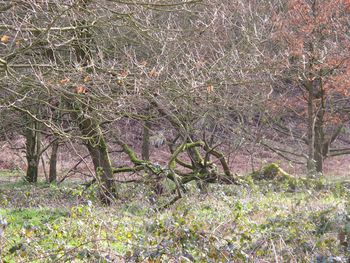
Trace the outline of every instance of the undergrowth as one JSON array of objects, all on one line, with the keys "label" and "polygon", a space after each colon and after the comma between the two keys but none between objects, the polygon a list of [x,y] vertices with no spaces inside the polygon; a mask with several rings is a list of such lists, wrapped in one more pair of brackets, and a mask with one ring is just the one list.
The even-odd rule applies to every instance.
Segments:
[{"label": "undergrowth", "polygon": [[110,207],[105,207],[98,203],[94,187],[87,189],[77,184],[69,184],[57,186],[44,184],[30,185],[19,183],[0,185],[0,217],[8,222],[0,236],[1,257],[3,262],[346,262],[350,256],[350,189],[340,182],[330,183],[324,180],[296,182],[298,187],[290,187],[290,184],[268,180],[256,182],[247,179],[237,186],[227,185],[210,185],[205,193],[198,192],[194,184],[189,186],[186,195],[168,209],[158,209],[171,198],[171,192],[162,196],[156,196],[150,187],[129,184],[120,187],[118,201]]}]

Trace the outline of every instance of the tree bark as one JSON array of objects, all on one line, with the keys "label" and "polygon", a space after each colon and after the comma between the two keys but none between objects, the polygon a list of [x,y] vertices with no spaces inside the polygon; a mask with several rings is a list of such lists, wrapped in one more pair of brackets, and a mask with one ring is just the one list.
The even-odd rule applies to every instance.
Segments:
[{"label": "tree bark", "polygon": [[313,106],[314,98],[314,88],[311,82],[307,81],[309,82],[305,85],[307,89],[308,93],[307,103],[308,105],[308,122],[307,120],[308,128],[308,153],[307,168],[309,176],[314,176],[315,172],[315,151],[314,153],[315,147],[314,149],[315,141],[315,129],[314,104]]},{"label": "tree bark", "polygon": [[49,183],[53,183],[57,181],[57,156],[59,145],[59,140],[55,140],[52,144],[52,149],[50,159],[49,176]]},{"label": "tree bark", "polygon": [[100,197],[102,202],[109,205],[116,195],[116,189],[113,174],[113,169],[110,160],[107,147],[104,136],[100,127],[96,119],[86,116],[81,112],[79,115],[76,111],[73,115],[78,123],[81,132],[84,137],[85,143],[89,152],[91,156],[96,174],[96,178],[100,181],[101,185]]},{"label": "tree bark", "polygon": [[325,106],[324,101],[324,92],[322,82],[322,80],[319,80],[319,91],[317,92],[317,96],[316,98],[319,102],[318,109],[316,114],[315,127],[315,140],[314,144],[315,166],[316,172],[322,174],[323,172],[323,165],[324,157],[326,156],[327,152],[325,152],[326,148],[325,146],[327,142],[325,142],[324,123]]},{"label": "tree bark", "polygon": [[322,174],[323,172],[323,161],[326,154],[325,149],[325,144],[326,144],[324,132],[324,115],[325,111],[324,98],[324,92],[322,83],[322,79],[315,79],[304,84],[308,92],[308,100],[307,98],[308,107],[308,167],[307,165],[309,175]]},{"label": "tree bark", "polygon": [[27,163],[26,180],[31,183],[36,183],[38,179],[38,172],[40,157],[40,153],[41,149],[40,144],[40,124],[34,120],[29,117],[28,120],[28,124],[26,127],[25,133],[26,143],[26,155]]},{"label": "tree bark", "polygon": [[315,169],[317,173],[323,173],[323,162],[325,153],[323,152],[324,150],[324,137],[323,118],[323,109],[320,109],[319,112],[316,117],[315,128],[315,142],[314,149]]},{"label": "tree bark", "polygon": [[146,120],[144,124],[143,130],[142,145],[142,159],[148,161],[149,161],[150,157],[150,136],[151,122],[148,120]]}]

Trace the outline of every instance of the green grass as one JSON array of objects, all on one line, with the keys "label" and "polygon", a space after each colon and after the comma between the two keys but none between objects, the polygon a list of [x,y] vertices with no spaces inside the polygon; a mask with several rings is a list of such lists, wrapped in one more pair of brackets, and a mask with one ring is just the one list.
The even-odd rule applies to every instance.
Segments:
[{"label": "green grass", "polygon": [[99,204],[94,194],[96,189],[85,191],[79,185],[71,184],[60,186],[14,184],[0,187],[0,201],[3,205],[0,211],[0,216],[7,220],[8,225],[1,239],[2,257],[5,262],[145,262],[262,262],[311,262],[317,260],[329,260],[338,257],[345,262],[349,256],[350,224],[350,189],[340,183],[324,183],[313,182],[293,192],[286,186],[270,185],[278,182],[263,182],[256,184],[250,184],[239,186],[210,186],[208,194],[201,194],[194,189],[168,209],[159,211],[158,207],[171,199],[170,193],[160,198],[156,204],[148,201],[152,193],[149,188],[139,185],[125,185],[120,187],[120,200],[109,208]]},{"label": "green grass", "polygon": [[67,216],[68,212],[61,209],[37,209],[21,208],[19,209],[0,209],[0,216],[5,217],[10,227],[17,228],[20,226],[28,225],[39,226],[53,221],[59,218]]},{"label": "green grass", "polygon": [[24,174],[25,173],[21,170],[0,170],[0,178],[3,177],[14,177],[23,176]]}]

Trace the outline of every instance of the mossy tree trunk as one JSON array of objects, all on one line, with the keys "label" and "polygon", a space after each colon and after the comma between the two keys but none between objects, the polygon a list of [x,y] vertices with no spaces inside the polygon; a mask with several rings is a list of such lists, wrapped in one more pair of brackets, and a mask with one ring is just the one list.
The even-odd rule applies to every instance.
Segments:
[{"label": "mossy tree trunk", "polygon": [[[85,113],[88,112],[93,114],[95,110],[90,108],[89,107],[88,97],[85,97],[85,91],[77,96],[71,98],[70,105],[74,112],[70,114],[78,124],[80,130],[83,136],[83,139],[86,146],[92,159],[96,174],[96,178],[100,184],[100,197],[102,202],[109,205],[116,195],[116,189],[113,174],[113,169],[111,164],[105,139],[99,123],[98,119]],[[91,64],[91,48],[95,46],[90,28],[86,28],[87,22],[86,20],[76,20],[76,25],[81,28],[76,31],[77,40],[73,43],[78,63],[84,66]],[[81,12],[86,12],[91,1],[84,1],[79,7]],[[87,72],[91,71],[91,69],[87,68]]]},{"label": "mossy tree trunk", "polygon": [[41,145],[40,136],[40,125],[41,124],[29,117],[28,118],[28,123],[25,129],[26,149],[27,170],[26,173],[26,180],[31,183],[36,183],[38,180],[38,173],[41,150],[40,143]]},{"label": "mossy tree trunk", "polygon": [[82,111],[72,113],[73,117],[78,123],[79,128],[83,136],[85,144],[88,150],[93,162],[94,167],[96,174],[96,179],[100,182],[101,189],[100,193],[101,201],[106,204],[110,204],[112,200],[116,195],[116,190],[114,178],[113,174],[113,170],[109,156],[107,147],[105,139],[102,131],[97,120],[90,116],[85,115]]},{"label": "mossy tree trunk", "polygon": [[144,123],[143,131],[142,144],[142,159],[148,161],[150,160],[150,138],[151,122],[148,120],[147,119]]},{"label": "mossy tree trunk", "polygon": [[59,140],[57,139],[54,140],[56,141],[53,141],[51,149],[50,163],[49,172],[49,183],[53,183],[57,181],[57,158],[59,146]]},{"label": "mossy tree trunk", "polygon": [[[180,169],[176,171],[181,177],[181,183],[184,184],[194,180],[198,182],[198,187],[205,192],[207,184],[214,182],[236,183],[234,177],[231,173],[224,155],[215,149],[210,147],[206,141],[197,141],[187,122],[182,121],[172,113],[172,111],[168,110],[165,105],[157,101],[157,96],[150,97],[151,105],[156,108],[161,115],[166,118],[178,133],[178,135],[170,147],[175,146],[177,140],[182,138],[184,147],[180,152],[186,152],[187,156],[190,158],[191,162],[190,164],[180,160],[177,153],[171,149],[172,155],[175,156],[172,163],[180,165],[184,168],[192,170],[190,173],[182,173]],[[211,155],[215,156],[219,161],[225,174],[223,174],[217,169],[215,164],[209,160]]]}]

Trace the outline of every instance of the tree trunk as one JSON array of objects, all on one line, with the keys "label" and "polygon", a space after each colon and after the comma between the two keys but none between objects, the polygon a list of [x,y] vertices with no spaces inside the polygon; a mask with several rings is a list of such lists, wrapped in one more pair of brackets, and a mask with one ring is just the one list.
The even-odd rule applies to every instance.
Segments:
[{"label": "tree trunk", "polygon": [[85,116],[82,112],[78,113],[73,113],[75,119],[78,123],[81,132],[84,137],[85,143],[91,156],[96,174],[97,181],[100,181],[101,186],[100,197],[102,202],[109,205],[116,195],[116,190],[113,173],[113,169],[110,160],[106,143],[101,129],[97,121],[92,117]]},{"label": "tree trunk", "polygon": [[27,163],[26,180],[31,183],[36,183],[38,179],[38,171],[40,156],[40,149],[41,151],[40,142],[40,127],[39,123],[34,120],[30,118],[28,118],[28,124],[25,131],[26,145],[26,155]]},{"label": "tree trunk", "polygon": [[142,141],[143,139],[142,146],[142,159],[148,161],[149,161],[150,157],[150,136],[151,122],[148,120],[146,120],[144,124],[143,131],[143,136]]},{"label": "tree trunk", "polygon": [[[141,155],[143,160],[145,161],[149,161],[150,159],[150,138],[151,122],[148,120],[147,119],[144,123],[143,129],[142,146],[142,150]],[[164,189],[164,188],[160,180],[157,180],[155,181],[153,189],[156,195],[160,195],[163,193]]]},{"label": "tree trunk", "polygon": [[49,183],[53,183],[57,181],[57,156],[59,145],[59,140],[56,139],[52,144],[52,149],[50,159],[49,176]]},{"label": "tree trunk", "polygon": [[313,176],[317,174],[323,174],[323,161],[326,154],[324,144],[325,146],[324,125],[324,115],[325,111],[324,98],[324,93],[322,81],[321,79],[315,79],[304,84],[307,89],[308,93],[308,146],[308,166],[307,166],[309,175]]},{"label": "tree trunk", "polygon": [[324,129],[324,115],[325,111],[324,98],[324,92],[322,82],[322,80],[319,80],[319,92],[318,90],[316,99],[320,100],[318,107],[317,114],[316,112],[315,129],[314,155],[315,157],[315,168],[317,173],[322,174],[323,172],[323,161],[326,154],[324,145],[326,144],[325,140]]},{"label": "tree trunk", "polygon": [[101,179],[101,191],[100,193],[101,201],[106,204],[110,204],[110,203],[115,196],[116,192],[114,180],[113,175],[113,171],[109,157],[106,145],[104,139],[100,136],[101,141],[98,144],[94,145],[94,143],[88,142],[87,147],[92,158],[92,159],[96,173],[98,179]]},{"label": "tree trunk", "polygon": [[315,130],[314,111],[314,107],[313,103],[314,101],[314,97],[313,95],[314,91],[312,83],[308,82],[306,85],[306,87],[308,91],[308,97],[307,101],[308,105],[308,122],[307,120],[308,127],[308,156],[307,165],[308,175],[310,176],[314,176],[316,171],[315,164],[315,151],[314,153],[315,147],[314,149],[315,141]]},{"label": "tree trunk", "polygon": [[[110,204],[113,198],[115,198],[116,192],[112,166],[109,157],[108,151],[105,140],[97,119],[93,117],[86,115],[84,111],[89,110],[87,104],[80,103],[79,101],[72,97],[73,104],[69,105],[75,110],[71,114],[78,124],[81,132],[84,137],[84,142],[91,156],[96,174],[96,178],[100,183],[101,190],[100,195],[101,201],[106,204]],[[79,41],[76,41],[74,46],[77,60],[81,65],[86,66],[90,63],[91,53],[89,46],[92,41],[90,29],[84,26],[88,23],[84,20],[77,20],[75,23],[83,28],[77,32]],[[81,6],[82,10],[87,10],[87,6],[89,2],[85,1]],[[88,67],[87,72],[91,71],[93,69]]]},{"label": "tree trunk", "polygon": [[[324,138],[323,119],[323,113],[319,113],[318,115],[317,113],[317,118],[315,124],[315,148],[314,152],[315,162],[315,169],[317,173],[323,173],[324,147],[323,148],[324,142]],[[323,111],[321,108],[319,112]]]}]

